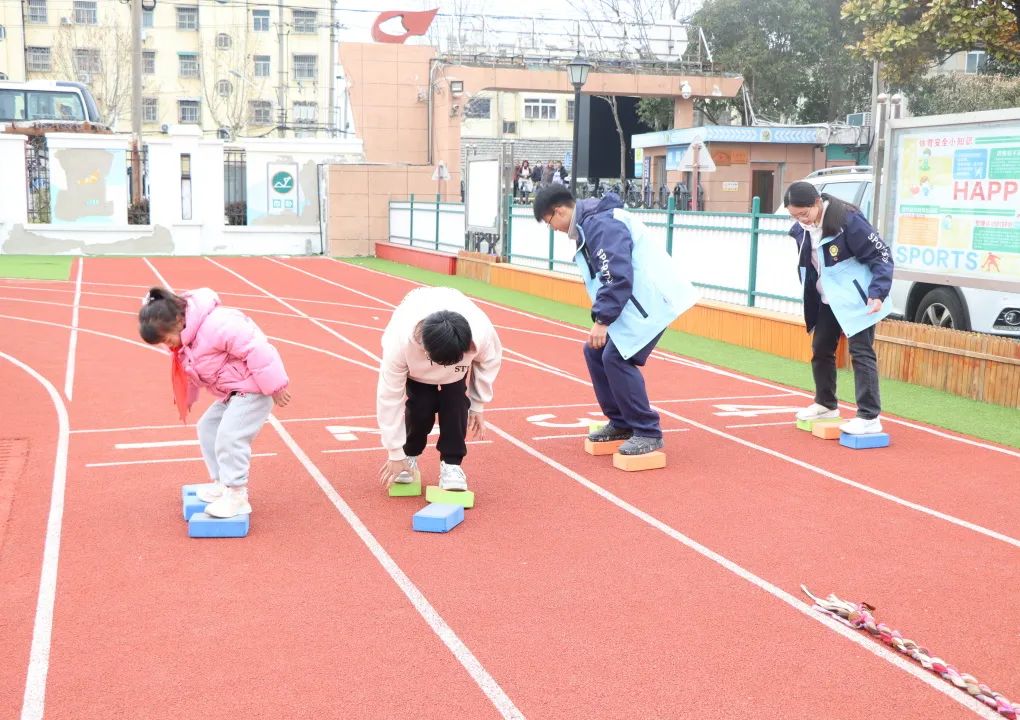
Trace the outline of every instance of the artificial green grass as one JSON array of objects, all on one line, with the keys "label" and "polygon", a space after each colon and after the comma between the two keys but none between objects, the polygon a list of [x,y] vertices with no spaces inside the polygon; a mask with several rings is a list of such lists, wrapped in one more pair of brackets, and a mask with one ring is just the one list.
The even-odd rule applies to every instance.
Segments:
[{"label": "artificial green grass", "polygon": [[[947,393],[899,381],[883,379],[881,385],[883,410],[890,414],[1014,447],[1020,448],[1020,425],[1017,409],[971,400]],[[657,347],[697,360],[762,379],[809,391],[814,389],[809,365],[759,351],[668,329]],[[592,324],[588,310],[493,286],[476,280],[440,274],[414,267],[375,258],[340,258],[347,262],[426,284],[454,287],[469,295],[556,320],[587,328]],[[852,371],[839,371],[838,383],[840,400],[855,403]]]},{"label": "artificial green grass", "polygon": [[0,278],[11,278],[41,280],[68,280],[70,276],[70,269],[74,258],[68,256],[0,255]]}]

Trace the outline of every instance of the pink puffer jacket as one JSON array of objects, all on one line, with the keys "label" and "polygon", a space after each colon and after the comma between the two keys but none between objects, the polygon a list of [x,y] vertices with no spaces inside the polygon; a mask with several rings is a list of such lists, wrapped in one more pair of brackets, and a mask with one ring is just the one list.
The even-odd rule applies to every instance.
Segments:
[{"label": "pink puffer jacket", "polygon": [[181,295],[187,302],[184,328],[181,333],[181,360],[191,385],[189,389],[189,404],[196,399],[199,387],[205,387],[216,397],[223,398],[233,392],[271,395],[287,386],[289,382],[279,353],[253,321],[240,311],[222,306],[218,295],[210,288],[199,288]]}]

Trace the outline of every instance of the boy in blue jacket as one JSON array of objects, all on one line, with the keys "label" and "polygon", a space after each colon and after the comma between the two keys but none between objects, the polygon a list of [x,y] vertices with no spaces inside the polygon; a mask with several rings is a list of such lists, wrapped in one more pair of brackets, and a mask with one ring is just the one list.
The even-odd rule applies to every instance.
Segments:
[{"label": "boy in blue jacket", "polygon": [[627,455],[642,455],[663,447],[659,415],[651,408],[640,367],[644,365],[665,329],[697,300],[694,286],[680,278],[671,256],[650,236],[642,223],[623,209],[623,205],[616,193],[576,202],[568,188],[554,184],[537,193],[534,206],[534,217],[575,240],[578,249],[574,258],[592,301],[592,326],[584,352],[597,400],[609,424],[588,436],[594,442],[625,440],[618,452]]},{"label": "boy in blue jacket", "polygon": [[814,403],[797,413],[798,419],[809,420],[838,417],[835,352],[841,333],[847,336],[854,373],[858,416],[840,427],[843,432],[856,435],[881,433],[879,380],[876,354],[874,349],[875,325],[890,314],[891,306],[885,303],[891,287],[894,267],[890,248],[855,206],[817,190],[811,183],[800,181],[792,184],[785,193],[784,204],[796,222],[788,233],[798,242],[799,269],[804,291],[803,306],[806,329],[812,333],[812,368],[816,390]]}]

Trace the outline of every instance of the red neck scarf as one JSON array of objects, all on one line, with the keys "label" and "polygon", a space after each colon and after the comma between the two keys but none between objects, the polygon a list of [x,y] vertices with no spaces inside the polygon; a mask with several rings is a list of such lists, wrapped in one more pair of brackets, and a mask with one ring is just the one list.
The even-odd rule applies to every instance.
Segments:
[{"label": "red neck scarf", "polygon": [[185,423],[190,406],[188,401],[189,393],[189,381],[184,369],[180,353],[182,348],[177,348],[172,351],[171,374],[171,378],[173,394],[173,400],[177,408],[181,421]]}]

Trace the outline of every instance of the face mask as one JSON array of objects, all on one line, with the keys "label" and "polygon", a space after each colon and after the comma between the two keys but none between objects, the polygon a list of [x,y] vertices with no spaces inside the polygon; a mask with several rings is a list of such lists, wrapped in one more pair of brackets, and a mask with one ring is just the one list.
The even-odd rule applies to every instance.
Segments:
[{"label": "face mask", "polygon": [[800,226],[806,231],[813,231],[817,230],[819,226],[807,224],[803,222],[799,222]]}]

